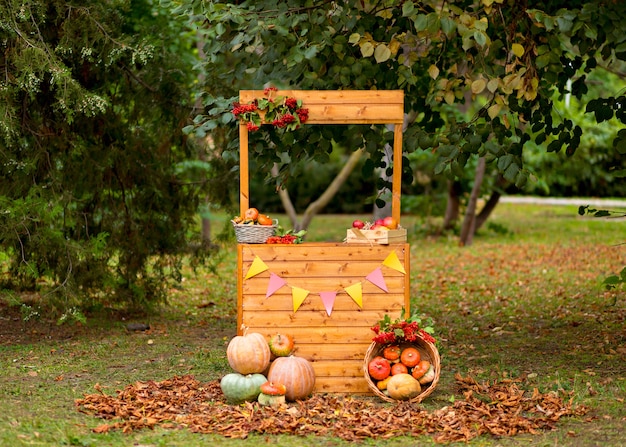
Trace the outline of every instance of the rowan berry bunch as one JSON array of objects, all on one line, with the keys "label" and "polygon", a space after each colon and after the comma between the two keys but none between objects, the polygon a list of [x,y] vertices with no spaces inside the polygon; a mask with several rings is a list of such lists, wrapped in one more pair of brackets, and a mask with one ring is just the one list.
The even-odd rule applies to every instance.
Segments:
[{"label": "rowan berry bunch", "polygon": [[268,244],[298,244],[302,243],[304,235],[306,234],[306,230],[302,230],[297,232],[290,230],[285,231],[280,225],[277,230],[277,234],[268,238],[265,243]]},{"label": "rowan berry bunch", "polygon": [[404,318],[404,308],[400,318],[392,321],[388,314],[374,326],[370,329],[376,334],[372,341],[381,344],[396,343],[404,341],[411,342],[419,338],[432,343],[436,342],[435,338],[431,335],[434,331],[431,320],[428,325],[424,327],[420,327],[422,319],[417,316],[412,316],[407,319]]},{"label": "rowan berry bunch", "polygon": [[[277,89],[273,87],[264,89],[264,97],[255,99],[251,103],[247,104],[234,103],[232,111],[236,118],[245,123],[249,131],[254,131],[259,130],[262,124],[270,124],[278,129],[295,130],[308,120],[309,110],[302,107],[302,101],[292,97],[274,96]],[[264,117],[261,116],[261,112],[264,112]]]},{"label": "rowan berry bunch", "polygon": [[271,236],[267,239],[265,243],[268,244],[293,244],[296,239],[297,239],[296,236],[292,235],[286,235],[282,236]]}]

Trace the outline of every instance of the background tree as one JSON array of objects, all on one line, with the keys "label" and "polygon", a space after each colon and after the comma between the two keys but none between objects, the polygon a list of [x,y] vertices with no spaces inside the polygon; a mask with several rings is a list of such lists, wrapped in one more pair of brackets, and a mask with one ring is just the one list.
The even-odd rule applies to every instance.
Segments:
[{"label": "background tree", "polygon": [[[556,153],[563,151],[570,157],[578,148],[584,130],[571,118],[558,114],[553,102],[565,94],[588,101],[586,112],[600,123],[614,116],[624,124],[624,93],[615,91],[600,97],[590,97],[586,79],[592,72],[622,68],[626,52],[626,5],[616,0],[535,2],[507,0],[425,1],[304,1],[204,2],[196,0],[161,1],[165,5],[173,5],[176,13],[189,14],[207,36],[205,67],[211,89],[205,104],[208,113],[197,120],[200,131],[230,125],[227,152],[236,157],[237,143],[230,107],[239,89],[260,88],[268,84],[304,89],[403,89],[406,94],[406,109],[416,116],[405,131],[405,152],[434,151],[438,158],[433,172],[453,179],[462,177],[470,160],[485,159],[471,165],[480,167],[475,179],[492,177],[492,198],[481,223],[495,206],[504,186],[525,187],[530,173],[525,166],[524,153],[530,142]],[[352,128],[306,129],[288,136],[267,132],[256,141],[256,158],[261,169],[268,173],[275,162],[286,177],[298,169],[297,162],[327,157],[332,141],[350,141],[349,148],[365,147],[369,157],[364,171],[388,168],[382,155],[385,138],[381,130]],[[468,243],[477,227],[476,212],[467,212],[464,218],[461,243]],[[626,151],[626,129],[612,136],[612,147],[621,157]],[[475,193],[488,194],[482,184],[469,185]]]},{"label": "background tree", "polygon": [[163,299],[169,277],[177,278],[179,255],[185,253],[189,228],[193,225],[198,205],[198,187],[183,181],[181,162],[194,157],[192,150],[186,143],[181,131],[191,110],[192,43],[183,24],[150,0],[107,2],[94,1],[74,2],[55,0],[28,1],[7,0],[0,5],[0,248],[10,256],[10,283],[3,284],[3,288],[34,288],[46,279],[53,288],[48,297],[62,308],[80,303],[100,306],[123,304],[139,309]]}]

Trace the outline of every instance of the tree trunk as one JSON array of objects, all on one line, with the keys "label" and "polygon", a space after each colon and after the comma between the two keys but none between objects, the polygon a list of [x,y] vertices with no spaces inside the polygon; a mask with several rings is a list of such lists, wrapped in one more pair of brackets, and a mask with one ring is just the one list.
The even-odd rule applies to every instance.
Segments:
[{"label": "tree trunk", "polygon": [[493,191],[491,195],[485,205],[476,217],[475,227],[475,231],[479,230],[487,220],[497,205],[501,196],[501,193],[497,191]]},{"label": "tree trunk", "polygon": [[[387,188],[383,188],[378,191],[378,198],[385,201],[385,206],[379,209],[374,203],[373,214],[373,220],[386,217],[392,215],[391,204],[391,191]],[[417,110],[404,114],[402,131],[404,132],[410,124],[414,122],[418,114]],[[393,166],[393,149],[388,143],[383,147],[384,153],[383,159],[386,161],[386,166]],[[388,182],[392,180],[386,173],[386,168],[381,170],[380,178]],[[389,125],[386,128],[391,131],[393,130],[393,126]]]},{"label": "tree trunk", "polygon": [[450,230],[454,228],[459,218],[460,202],[461,193],[462,193],[461,183],[456,180],[448,180],[448,193],[447,202],[442,229],[445,231]]},{"label": "tree trunk", "polygon": [[476,225],[475,231],[479,230],[487,220],[493,211],[496,207],[502,194],[501,192],[510,184],[502,175],[503,174],[498,174],[498,176],[494,190],[485,205],[479,213],[476,218]]},{"label": "tree trunk", "polygon": [[[297,213],[289,196],[288,190],[282,187],[278,189],[278,194],[286,214],[291,222],[295,230],[298,220]],[[271,170],[271,173],[274,178],[278,177],[279,174],[278,165],[274,164]]]},{"label": "tree trunk", "polygon": [[[278,191],[281,202],[290,220],[295,231],[306,230],[310,224],[314,216],[322,210],[333,198],[354,169],[364,152],[364,149],[358,149],[353,152],[344,166],[331,183],[318,199],[309,204],[305,211],[301,222],[298,221],[297,214],[286,188],[282,188]],[[275,178],[278,174],[277,164],[272,167],[272,174]]]},{"label": "tree trunk", "polygon": [[484,177],[486,169],[486,161],[484,157],[480,157],[477,164],[473,188],[470,197],[468,201],[467,208],[461,230],[460,239],[460,246],[467,246],[472,244],[474,235],[476,230],[476,209],[481,187]]}]

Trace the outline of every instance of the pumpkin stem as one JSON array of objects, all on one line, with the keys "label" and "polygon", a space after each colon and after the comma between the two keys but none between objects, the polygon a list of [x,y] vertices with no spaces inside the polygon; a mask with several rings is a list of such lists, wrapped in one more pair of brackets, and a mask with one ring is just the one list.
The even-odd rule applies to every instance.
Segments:
[{"label": "pumpkin stem", "polygon": [[242,331],[242,335],[245,336],[247,332],[247,331],[249,328],[244,324],[242,324],[240,328]]}]

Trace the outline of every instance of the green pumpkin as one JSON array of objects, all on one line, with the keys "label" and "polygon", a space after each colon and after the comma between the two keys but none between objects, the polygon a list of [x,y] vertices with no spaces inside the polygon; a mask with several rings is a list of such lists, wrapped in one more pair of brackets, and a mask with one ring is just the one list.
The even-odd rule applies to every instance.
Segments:
[{"label": "green pumpkin", "polygon": [[247,401],[255,401],[260,393],[260,386],[268,380],[264,375],[256,373],[254,374],[243,375],[238,373],[229,373],[221,379],[220,384],[222,391],[230,403],[237,404]]}]

